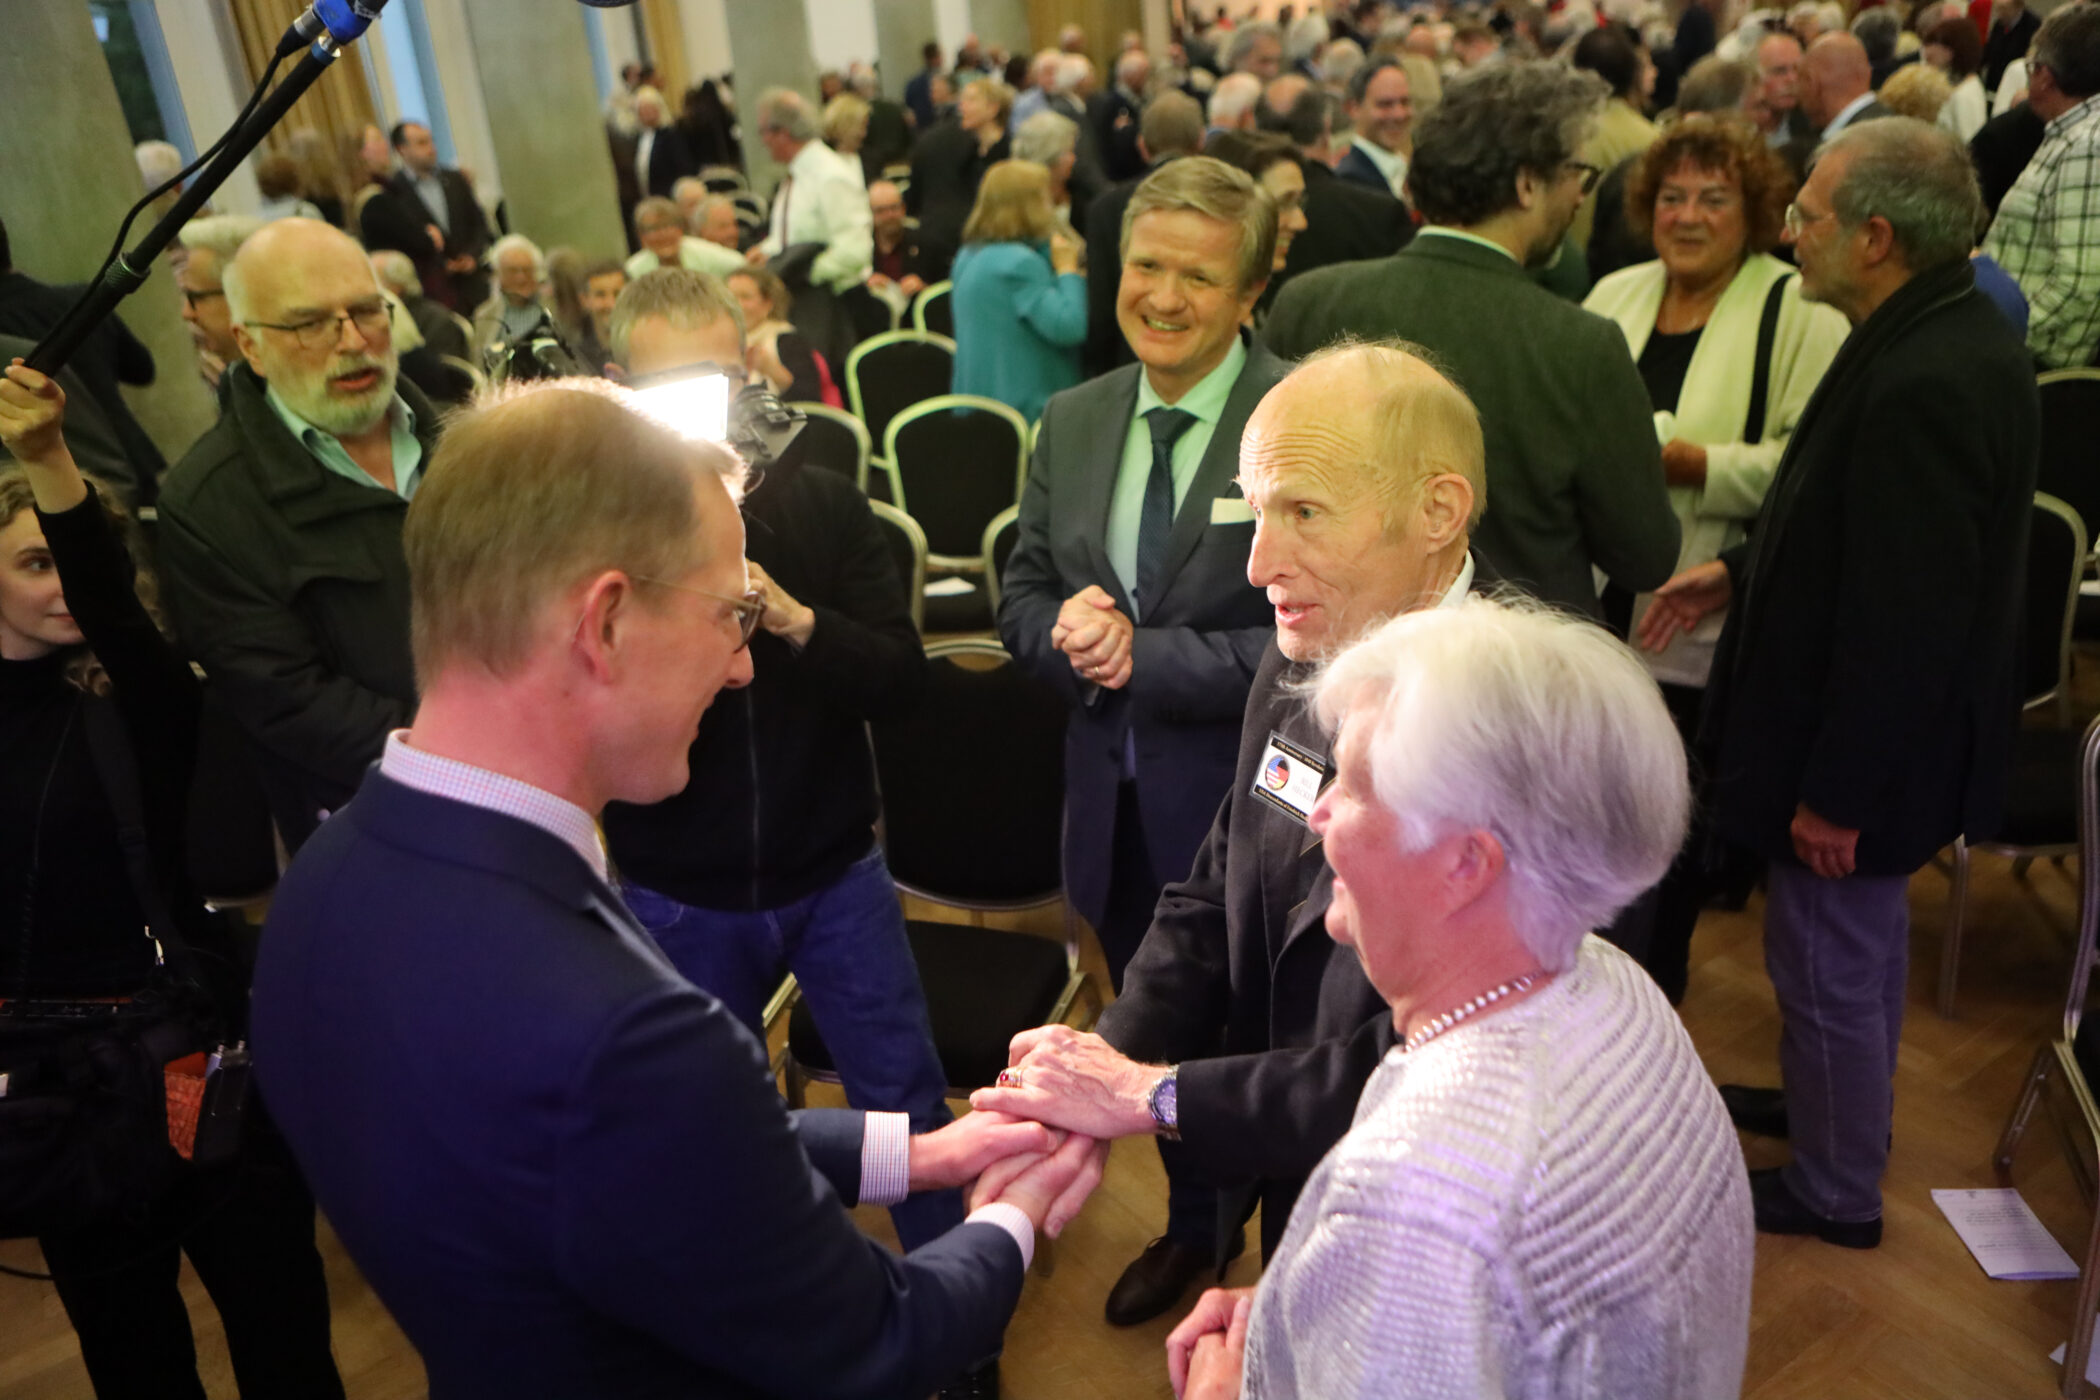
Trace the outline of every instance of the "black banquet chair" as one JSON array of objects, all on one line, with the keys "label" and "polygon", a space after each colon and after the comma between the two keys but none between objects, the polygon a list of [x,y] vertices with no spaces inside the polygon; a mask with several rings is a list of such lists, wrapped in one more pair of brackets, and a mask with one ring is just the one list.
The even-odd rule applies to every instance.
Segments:
[{"label": "black banquet chair", "polygon": [[952,281],[945,280],[924,287],[915,299],[911,311],[914,328],[920,331],[934,333],[953,338],[954,324],[952,304]]},{"label": "black banquet chair", "polygon": [[926,627],[924,611],[926,571],[926,540],[923,532],[911,517],[882,501],[870,500],[869,505],[888,546],[908,600],[912,621],[923,637]]},{"label": "black banquet chair", "polygon": [[2037,379],[2042,415],[2042,435],[2036,487],[2069,505],[2089,527],[2100,518],[2100,369],[2079,368],[2044,373]]},{"label": "black banquet chair", "polygon": [[804,413],[806,421],[789,450],[799,453],[804,464],[835,473],[852,482],[865,493],[872,459],[872,442],[860,421],[845,411],[820,403],[797,401],[787,406]]},{"label": "black banquet chair", "polygon": [[[930,672],[923,700],[911,716],[870,725],[883,806],[884,847],[896,886],[908,895],[963,911],[1018,911],[1062,903],[1061,843],[1064,706],[1051,691],[1026,677],[1001,646],[989,641],[957,639],[928,647]],[[1100,1004],[1078,962],[1077,921],[1066,906],[1061,940],[967,923],[911,919],[907,927],[927,999],[933,1033],[952,1095],[987,1086],[1006,1065],[1009,1041],[1023,1029],[1064,1021],[1084,994],[1089,1026]],[[835,1067],[805,1004],[791,1012],[785,1066],[789,1101],[800,1106],[804,1078],[835,1079]]]},{"label": "black banquet chair", "polygon": [[868,429],[872,442],[885,443],[888,424],[899,412],[925,400],[947,393],[951,387],[955,347],[948,337],[915,331],[893,331],[863,340],[845,361],[845,380],[849,407]]},{"label": "black banquet chair", "polygon": [[2077,850],[2077,758],[2080,735],[2068,727],[2070,634],[2088,547],[2086,530],[2078,514],[2056,497],[2037,491],[2033,503],[2019,662],[2024,711],[2054,705],[2058,727],[2036,729],[2016,721],[2003,812],[1995,830],[1973,841],[1958,835],[1952,847],[1948,913],[1943,938],[1938,996],[1938,1013],[1952,1019],[1962,944],[1966,929],[1970,855],[1979,850],[2014,859],[2016,873],[2023,873],[2032,859],[2065,857]]},{"label": "black banquet chair", "polygon": [[882,453],[891,482],[891,502],[917,519],[927,534],[930,565],[936,569],[975,571],[981,568],[984,529],[1001,511],[1018,503],[1026,468],[1027,423],[1009,406],[981,396],[948,394],[919,403],[891,419]]}]

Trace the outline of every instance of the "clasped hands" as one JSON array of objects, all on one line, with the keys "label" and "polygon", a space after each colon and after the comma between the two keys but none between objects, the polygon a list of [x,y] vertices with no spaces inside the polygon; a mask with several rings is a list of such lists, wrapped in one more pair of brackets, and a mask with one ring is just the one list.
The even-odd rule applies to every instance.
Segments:
[{"label": "clasped hands", "polygon": [[970,1209],[1000,1201],[1020,1207],[1038,1228],[1054,1239],[1082,1206],[1101,1176],[1093,1139],[995,1111],[974,1111],[935,1131],[910,1138],[909,1192],[968,1187]]},{"label": "clasped hands", "polygon": [[1050,633],[1052,645],[1066,654],[1077,677],[1111,690],[1126,686],[1131,677],[1134,622],[1118,609],[1112,596],[1098,585],[1090,585],[1064,602]]}]

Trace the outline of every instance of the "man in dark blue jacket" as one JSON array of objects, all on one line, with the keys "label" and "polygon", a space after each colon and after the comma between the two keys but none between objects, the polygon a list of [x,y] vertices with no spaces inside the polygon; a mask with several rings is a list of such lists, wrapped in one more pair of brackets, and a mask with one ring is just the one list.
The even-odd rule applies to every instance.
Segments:
[{"label": "man in dark blue jacket", "polygon": [[685,785],[687,748],[717,691],[749,683],[748,643],[765,609],[747,582],[734,494],[742,468],[726,450],[677,436],[597,380],[555,380],[458,418],[405,530],[421,701],[412,730],[397,731],[357,797],[324,824],[281,883],[256,981],[253,1026],[258,1069],[285,1133],[347,1249],[425,1359],[433,1397],[922,1396],[995,1349],[1019,1292],[1036,1225],[1061,1228],[1089,1141],[1076,1135],[941,1238],[901,1258],[856,1230],[843,1205],[962,1184],[1002,1155],[1051,1147],[1046,1131],[983,1114],[914,1139],[901,1115],[785,1111],[758,1042],[713,998],[680,977],[614,893],[592,819],[610,801],[657,802]]}]

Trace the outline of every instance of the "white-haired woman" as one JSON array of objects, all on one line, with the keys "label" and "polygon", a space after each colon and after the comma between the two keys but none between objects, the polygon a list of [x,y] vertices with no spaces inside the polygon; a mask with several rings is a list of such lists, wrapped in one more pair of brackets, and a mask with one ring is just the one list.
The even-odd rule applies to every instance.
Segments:
[{"label": "white-haired woman", "polygon": [[1259,1397],[1474,1396],[1694,1400],[1738,1394],[1746,1350],[1754,1233],[1744,1161],[1718,1095],[1666,1000],[1631,960],[1590,933],[1665,871],[1686,828],[1688,797],[1684,751],[1652,678],[1629,650],[1589,622],[1478,600],[1398,617],[1338,658],[1318,682],[1317,709],[1337,734],[1334,775],[1312,814],[1335,878],[1326,924],[1392,1006],[1397,1043],[1366,1086],[1352,1129],[1316,1168],[1257,1291],[1212,1291],[1169,1340],[1170,1371],[1183,1398],[1237,1393],[1243,1349],[1245,1393]]}]

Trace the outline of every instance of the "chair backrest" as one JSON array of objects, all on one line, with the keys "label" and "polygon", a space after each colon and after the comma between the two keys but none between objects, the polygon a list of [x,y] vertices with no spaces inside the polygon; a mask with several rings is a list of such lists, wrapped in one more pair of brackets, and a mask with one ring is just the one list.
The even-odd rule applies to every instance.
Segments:
[{"label": "chair backrest", "polygon": [[894,878],[905,890],[966,908],[1012,908],[1041,903],[1061,888],[1064,705],[1054,691],[1029,679],[996,642],[963,639],[929,646],[929,676],[920,702],[907,717],[870,724],[883,806],[887,858]]},{"label": "chair backrest", "polygon": [[459,356],[438,356],[440,363],[456,377],[463,378],[465,391],[460,398],[461,402],[486,390],[487,382],[485,375],[477,366]]},{"label": "chair backrest", "polygon": [[2071,634],[2088,545],[2085,528],[2077,512],[2054,496],[2037,490],[2033,504],[2028,552],[2028,575],[2024,606],[2021,684],[2024,706],[2031,708],[2068,694]]},{"label": "chair backrest", "polygon": [[927,286],[920,291],[912,306],[912,318],[915,329],[951,337],[955,334],[952,310],[952,281],[945,280]]},{"label": "chair backrest", "polygon": [[2063,1013],[2063,1036],[2066,1043],[2076,1044],[2100,947],[2100,718],[2096,718],[2086,729],[2080,757],[2078,820],[2080,851],[2079,865],[2081,890],[2078,938],[2074,948],[2069,989]]},{"label": "chair backrest", "polygon": [[732,166],[724,165],[708,165],[699,170],[699,178],[711,193],[731,193],[748,190],[748,182],[743,172]]},{"label": "chair backrest", "polygon": [[807,420],[794,442],[805,463],[841,475],[865,493],[872,454],[872,444],[865,427],[848,412],[819,403],[797,402],[787,405],[802,412]]},{"label": "chair backrest", "polygon": [[849,407],[868,429],[873,442],[884,443],[890,421],[903,409],[948,392],[951,388],[955,345],[949,337],[914,331],[896,331],[864,340],[846,361],[846,383]]},{"label": "chair backrest", "polygon": [[911,617],[915,627],[923,636],[927,548],[925,534],[911,517],[887,503],[871,500],[869,504],[878,525],[883,531],[908,599]]},{"label": "chair backrest", "polygon": [[984,529],[1003,509],[1018,503],[1025,465],[1026,423],[1012,407],[980,396],[948,394],[926,400],[898,413],[889,424],[883,453],[892,479],[892,502],[913,516],[927,533],[930,557],[945,568],[976,568],[982,558]]},{"label": "chair backrest", "polygon": [[1018,504],[1000,512],[986,527],[983,538],[984,565],[989,603],[995,622],[1002,597],[1003,572],[1018,542]]},{"label": "chair backrest", "polygon": [[2100,370],[2080,368],[2045,373],[2038,378],[2042,433],[2036,486],[2069,505],[2090,528],[2100,523]]}]

